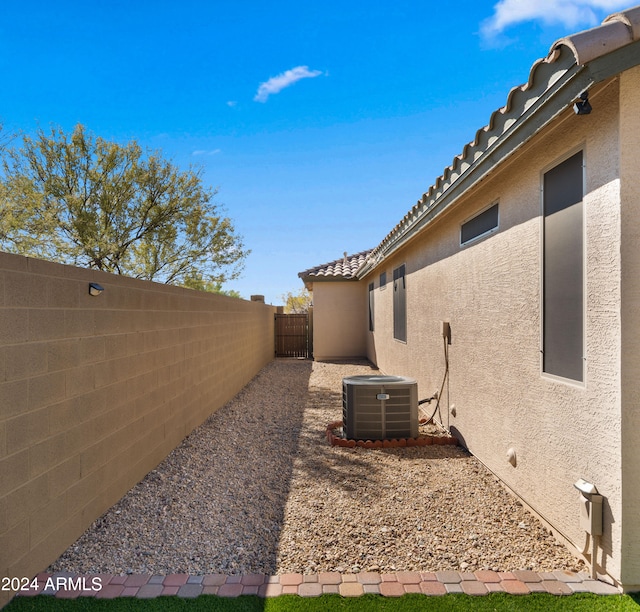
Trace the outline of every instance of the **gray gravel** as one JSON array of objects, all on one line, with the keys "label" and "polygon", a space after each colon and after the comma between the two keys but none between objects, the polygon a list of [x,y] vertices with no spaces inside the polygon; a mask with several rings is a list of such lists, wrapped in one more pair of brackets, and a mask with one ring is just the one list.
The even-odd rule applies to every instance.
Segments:
[{"label": "gray gravel", "polygon": [[92,525],[48,570],[80,573],[208,574],[319,572],[477,570],[582,570],[586,568],[498,483],[495,477],[461,447],[435,446],[375,450],[331,447],[324,436],[327,423],[341,419],[341,379],[346,376],[372,372],[367,364],[333,364],[281,359],[266,366],[242,392],[199,427],[153,471]]}]

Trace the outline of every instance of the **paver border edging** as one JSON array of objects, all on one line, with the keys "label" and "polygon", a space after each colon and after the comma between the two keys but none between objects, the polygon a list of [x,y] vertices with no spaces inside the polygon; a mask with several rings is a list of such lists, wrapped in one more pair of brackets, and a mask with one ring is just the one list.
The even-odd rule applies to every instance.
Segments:
[{"label": "paver border edging", "polygon": [[606,583],[592,579],[588,574],[561,570],[552,572],[536,572],[525,570],[515,570],[511,572],[497,572],[486,570],[472,572],[444,571],[432,572],[417,572],[411,571],[390,573],[362,572],[355,574],[343,574],[336,572],[321,572],[317,574],[304,574],[294,573],[275,575],[252,574],[242,575],[211,574],[194,576],[186,574],[152,575],[115,575],[105,574],[81,576],[63,572],[53,574],[42,573],[33,578],[38,587],[19,592],[17,596],[49,595],[58,598],[94,597],[101,599],[113,599],[119,597],[154,598],[159,596],[172,595],[185,598],[194,598],[204,594],[232,597],[243,595],[256,595],[262,597],[275,597],[288,594],[311,597],[327,594],[339,594],[345,597],[375,594],[387,597],[397,597],[409,593],[429,595],[445,595],[451,593],[463,593],[471,595],[484,595],[493,592],[505,592],[511,594],[549,593],[555,595],[567,595],[584,592],[605,595],[620,594],[620,590]]}]

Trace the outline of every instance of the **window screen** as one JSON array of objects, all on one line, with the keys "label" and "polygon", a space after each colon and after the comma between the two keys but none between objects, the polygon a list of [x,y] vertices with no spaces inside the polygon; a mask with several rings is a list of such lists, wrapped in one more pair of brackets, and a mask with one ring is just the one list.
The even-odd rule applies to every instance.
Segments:
[{"label": "window screen", "polygon": [[369,331],[374,331],[374,294],[375,296],[374,287],[374,283],[370,283],[368,287],[369,291],[369,311],[368,309],[369,315]]},{"label": "window screen", "polygon": [[461,245],[469,242],[497,228],[498,226],[498,203],[485,210],[468,221],[462,224],[461,229]]},{"label": "window screen", "polygon": [[386,277],[386,271],[380,274],[379,281],[379,285],[381,290],[386,288],[386,282],[387,284]]},{"label": "window screen", "polygon": [[405,266],[404,264],[393,271],[393,286],[394,290],[393,303],[394,333],[394,338],[402,341],[406,341],[406,294],[405,271]]},{"label": "window screen", "polygon": [[581,151],[557,166],[544,175],[543,190],[544,222],[543,319],[543,372],[582,382],[584,378],[584,345],[583,226],[583,156]]}]

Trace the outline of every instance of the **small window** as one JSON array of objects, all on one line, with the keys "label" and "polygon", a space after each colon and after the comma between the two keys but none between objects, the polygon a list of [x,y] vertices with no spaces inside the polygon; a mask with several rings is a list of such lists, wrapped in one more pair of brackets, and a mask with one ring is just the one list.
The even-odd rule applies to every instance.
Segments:
[{"label": "small window", "polygon": [[369,331],[374,331],[374,294],[375,296],[374,288],[374,284],[373,282],[368,285],[369,291]]},{"label": "small window", "polygon": [[499,219],[498,210],[498,203],[496,203],[462,224],[461,229],[461,236],[460,241],[462,246],[478,238],[494,231],[498,228]]},{"label": "small window", "polygon": [[393,310],[394,338],[401,341],[406,342],[407,335],[406,330],[406,294],[405,271],[405,266],[404,264],[393,270],[393,287],[394,291],[393,300]]},{"label": "small window", "polygon": [[385,271],[380,274],[379,281],[379,286],[381,290],[387,289],[386,288],[386,282],[387,284],[386,277],[386,271]]}]

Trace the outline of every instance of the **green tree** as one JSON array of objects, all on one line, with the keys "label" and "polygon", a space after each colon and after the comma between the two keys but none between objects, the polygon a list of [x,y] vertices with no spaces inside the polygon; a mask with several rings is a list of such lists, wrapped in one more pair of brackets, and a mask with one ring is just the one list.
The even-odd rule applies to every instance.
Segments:
[{"label": "green tree", "polygon": [[297,294],[290,292],[282,295],[281,298],[284,303],[284,312],[287,314],[302,314],[308,312],[312,305],[312,296],[306,288],[302,288]]},{"label": "green tree", "polygon": [[241,294],[236,290],[227,290],[223,289],[222,283],[218,281],[216,282],[208,280],[204,280],[201,276],[192,276],[186,278],[183,283],[183,286],[202,291],[210,292],[237,298],[242,298]]},{"label": "green tree", "polygon": [[3,150],[8,144],[10,142],[11,136],[5,133],[3,133],[3,125],[0,121],[0,154]]},{"label": "green tree", "polygon": [[20,147],[7,147],[2,154],[2,177],[0,183],[0,248],[12,252],[155,281],[206,289],[208,282],[215,286],[239,276],[247,253],[229,218],[224,216],[213,199],[216,192],[202,186],[201,171],[191,168],[184,172],[158,154],[145,151],[134,141],[122,145],[93,136],[78,124],[69,136],[59,128],[52,128],[49,134],[40,129],[35,138],[24,136]]}]

